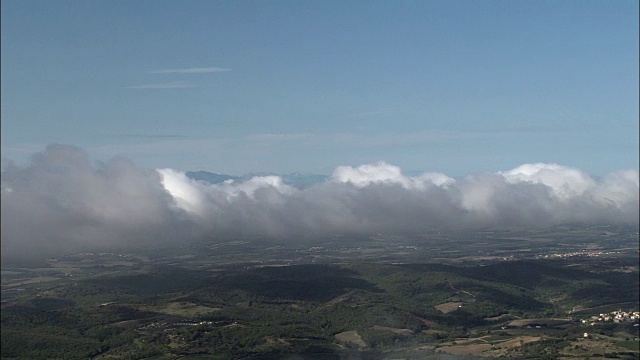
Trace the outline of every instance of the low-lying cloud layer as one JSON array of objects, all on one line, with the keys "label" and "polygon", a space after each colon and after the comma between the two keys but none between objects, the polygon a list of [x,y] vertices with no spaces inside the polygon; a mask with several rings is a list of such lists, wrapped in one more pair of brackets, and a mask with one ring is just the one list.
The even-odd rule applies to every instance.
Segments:
[{"label": "low-lying cloud layer", "polygon": [[287,185],[277,176],[255,177],[250,180],[211,184],[190,180],[184,173],[169,169],[151,170],[139,168],[127,159],[117,158],[96,166],[82,150],[69,146],[53,145],[34,157],[30,165],[22,167],[9,166],[2,172],[2,257],[38,256],[77,250],[136,244],[161,244],[201,239],[222,240],[230,237],[257,236],[286,238],[319,237],[340,234],[359,234],[400,232],[407,233],[437,228],[475,228],[518,225],[545,226],[565,223],[638,224],[639,178],[637,170],[620,171],[596,179],[577,169],[554,164],[526,164],[507,171],[474,175],[457,180],[440,173],[428,173],[415,177],[405,176],[398,167],[382,162],[355,167],[343,166],[337,167],[327,182],[300,189]]}]

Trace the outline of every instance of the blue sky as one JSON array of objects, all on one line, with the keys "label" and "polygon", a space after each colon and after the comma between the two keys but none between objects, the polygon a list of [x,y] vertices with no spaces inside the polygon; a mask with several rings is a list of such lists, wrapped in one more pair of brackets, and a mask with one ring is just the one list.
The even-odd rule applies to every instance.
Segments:
[{"label": "blue sky", "polygon": [[2,164],[22,161],[51,143],[73,144],[87,151],[95,160],[124,155],[143,167],[241,174],[254,171],[330,173],[337,165],[358,165],[383,160],[407,171],[437,171],[453,176],[510,169],[524,163],[545,162],[577,167],[597,176],[618,169],[638,169],[638,0],[601,1],[211,1],[48,1],[2,0]]}]

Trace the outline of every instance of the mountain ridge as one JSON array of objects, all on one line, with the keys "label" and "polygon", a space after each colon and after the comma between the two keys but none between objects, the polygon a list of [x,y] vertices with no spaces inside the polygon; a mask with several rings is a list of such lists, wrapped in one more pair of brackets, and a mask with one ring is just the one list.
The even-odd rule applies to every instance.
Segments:
[{"label": "mountain ridge", "polygon": [[310,174],[295,172],[287,174],[281,174],[266,172],[252,172],[239,176],[202,171],[189,171],[185,173],[187,177],[193,180],[202,181],[211,184],[219,184],[229,180],[234,181],[241,181],[248,180],[254,177],[273,176],[281,177],[285,184],[299,188],[303,188],[326,181],[329,177],[328,175]]}]

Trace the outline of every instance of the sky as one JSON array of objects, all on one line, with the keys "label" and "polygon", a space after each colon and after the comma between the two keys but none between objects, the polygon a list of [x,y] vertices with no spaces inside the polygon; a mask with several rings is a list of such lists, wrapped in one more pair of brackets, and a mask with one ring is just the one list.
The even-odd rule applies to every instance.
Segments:
[{"label": "sky", "polygon": [[[639,118],[639,12],[637,0],[597,1],[508,1],[486,0],[354,1],[66,0],[2,0],[1,5],[1,258],[17,259],[123,246],[178,244],[196,240],[219,241],[242,238],[321,239],[338,235],[415,234],[436,229],[476,230],[497,227],[545,227],[565,224],[638,226],[640,202],[638,162]],[[264,173],[218,184],[209,184],[188,178],[186,171],[206,171],[234,175]],[[327,175],[326,180],[300,189],[286,183],[280,175],[294,172]]]},{"label": "sky", "polygon": [[600,178],[618,170],[638,170],[639,76],[638,1],[473,1],[282,1],[163,1],[157,0],[61,1],[3,0],[1,4],[1,144],[3,169],[11,162],[27,166],[52,143],[79,147],[95,162],[122,156],[144,169],[202,170],[237,175],[253,172],[332,174],[338,166],[360,166],[384,161],[409,173],[435,172],[456,178],[470,174],[504,172],[524,164],[561,164]]}]

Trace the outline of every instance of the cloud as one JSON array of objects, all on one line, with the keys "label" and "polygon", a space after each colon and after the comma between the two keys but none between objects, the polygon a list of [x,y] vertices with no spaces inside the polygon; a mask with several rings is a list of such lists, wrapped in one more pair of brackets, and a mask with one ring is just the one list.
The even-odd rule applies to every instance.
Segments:
[{"label": "cloud", "polygon": [[399,167],[383,162],[354,166],[338,166],[327,182],[300,189],[289,186],[278,176],[259,176],[243,181],[231,181],[214,185],[189,179],[184,173],[171,169],[150,170],[138,167],[125,158],[116,158],[103,163],[93,162],[82,149],[61,145],[51,145],[33,157],[29,164],[22,166],[10,164],[2,171],[2,229],[2,257],[42,256],[75,250],[138,244],[149,245],[205,239],[217,241],[233,237],[275,237],[295,240],[302,237],[321,238],[338,234],[410,233],[433,229],[475,229],[493,226],[546,226],[570,223],[599,224],[638,224],[639,178],[637,170],[624,170],[596,179],[578,169],[554,164],[526,164],[507,171],[472,175],[456,180],[438,172],[408,177]]},{"label": "cloud", "polygon": [[569,199],[582,194],[595,186],[596,182],[585,173],[580,170],[567,167],[556,164],[534,163],[536,164],[526,164],[505,172],[500,173],[511,183],[525,182],[543,184],[549,187],[552,191],[554,195],[561,199]]},{"label": "cloud", "polygon": [[94,248],[104,246],[120,246],[135,241],[142,243],[168,242],[185,221],[169,207],[175,201],[166,191],[161,183],[161,177],[156,171],[139,168],[125,158],[115,158],[106,163],[95,166],[84,152],[74,147],[59,145],[52,145],[33,157],[30,165],[22,167],[10,165],[2,173],[2,251],[7,251],[8,255],[38,255],[78,248]]},{"label": "cloud", "polygon": [[190,82],[178,81],[176,82],[162,83],[150,84],[130,86],[125,87],[131,89],[163,89],[186,88],[194,88],[198,86]]},{"label": "cloud", "polygon": [[430,184],[436,186],[445,186],[455,182],[452,178],[440,173],[425,173],[418,177],[407,177],[403,175],[400,168],[383,162],[379,162],[375,164],[362,165],[357,167],[345,166],[340,166],[335,169],[331,177],[332,181],[340,183],[350,183],[355,185],[356,187],[363,188],[373,184],[394,184],[399,185],[406,189],[423,189]]},{"label": "cloud", "polygon": [[232,70],[228,68],[210,67],[206,67],[204,68],[188,68],[166,69],[148,72],[155,74],[168,74],[172,73],[189,74],[208,73],[223,72],[227,72]]}]

